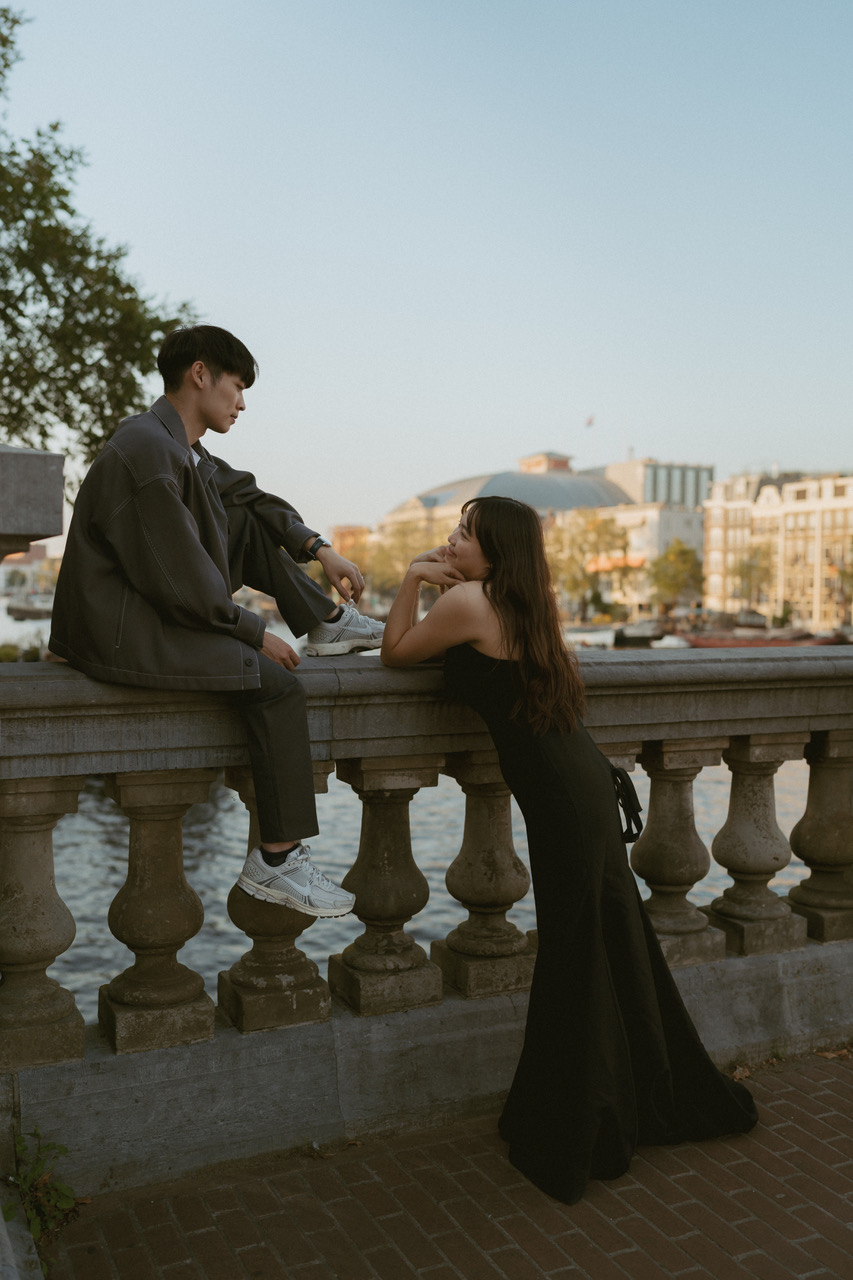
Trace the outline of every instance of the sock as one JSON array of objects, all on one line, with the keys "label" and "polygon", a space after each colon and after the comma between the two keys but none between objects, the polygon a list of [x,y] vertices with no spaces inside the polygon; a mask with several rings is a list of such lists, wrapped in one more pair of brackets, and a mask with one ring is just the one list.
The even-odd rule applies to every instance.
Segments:
[{"label": "sock", "polygon": [[324,622],[334,624],[340,621],[343,615],[343,606],[341,605],[332,616],[326,619]]},{"label": "sock", "polygon": [[268,867],[276,868],[284,864],[289,856],[301,846],[299,841],[291,849],[275,853],[268,851],[261,844],[260,853],[263,861]]}]

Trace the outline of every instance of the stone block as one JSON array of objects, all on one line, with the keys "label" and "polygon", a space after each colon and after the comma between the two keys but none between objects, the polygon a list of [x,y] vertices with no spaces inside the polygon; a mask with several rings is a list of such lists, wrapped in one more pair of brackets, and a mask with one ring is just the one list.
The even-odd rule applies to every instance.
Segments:
[{"label": "stone block", "polygon": [[808,936],[821,943],[840,941],[853,938],[853,909],[838,909],[815,907],[801,903],[789,896],[788,899],[792,912],[804,919]]},{"label": "stone block", "polygon": [[325,1020],[331,1017],[331,995],[329,987],[318,975],[315,982],[298,985],[289,990],[273,991],[261,991],[245,988],[234,982],[228,972],[221,972],[218,977],[218,1002],[221,1009],[240,1032],[244,1033]]},{"label": "stone block", "polygon": [[754,920],[736,919],[707,907],[702,909],[708,917],[710,924],[717,930],[722,930],[726,937],[726,950],[733,955],[756,955],[787,951],[805,947],[807,940],[807,922],[792,914],[779,917]]},{"label": "stone block", "polygon": [[401,1011],[440,1003],[442,999],[442,971],[429,961],[417,967],[381,972],[356,969],[347,964],[341,954],[329,956],[328,975],[330,989],[360,1015],[367,1016]]},{"label": "stone block", "polygon": [[9,1070],[21,1066],[37,1066],[82,1058],[84,1049],[85,1024],[82,1016],[75,1007],[62,1018],[43,1024],[33,1023],[16,1026],[4,1025],[0,1031],[0,1070]]},{"label": "stone block", "polygon": [[531,948],[517,955],[490,957],[478,957],[463,954],[453,950],[443,939],[431,942],[430,958],[441,970],[445,984],[455,989],[468,998],[479,998],[528,990],[531,982],[535,960],[535,951]]},{"label": "stone block", "polygon": [[214,1034],[215,1005],[206,992],[189,1001],[171,1006],[149,1008],[118,1003],[111,998],[106,985],[99,989],[98,1015],[101,1029],[117,1055],[210,1041]]},{"label": "stone block", "polygon": [[663,954],[671,968],[704,964],[711,961],[724,959],[726,955],[726,935],[716,928],[709,928],[688,933],[659,935],[658,938]]},{"label": "stone block", "polygon": [[22,535],[29,542],[62,533],[63,497],[63,455],[0,444],[2,459],[0,466],[0,532],[4,535]]}]

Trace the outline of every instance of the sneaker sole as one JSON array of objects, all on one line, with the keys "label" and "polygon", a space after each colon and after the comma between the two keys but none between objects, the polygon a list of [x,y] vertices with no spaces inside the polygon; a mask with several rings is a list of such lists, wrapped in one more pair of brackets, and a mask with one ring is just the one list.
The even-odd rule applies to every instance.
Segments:
[{"label": "sneaker sole", "polygon": [[313,645],[309,644],[306,648],[306,655],[311,656],[338,656],[353,652],[361,652],[381,648],[382,641],[381,637],[374,639],[355,639],[347,641],[330,642]]},{"label": "sneaker sole", "polygon": [[242,890],[254,898],[279,905],[284,905],[315,918],[335,918],[351,914],[354,904],[338,908],[315,908],[305,903],[296,897],[288,895],[284,892],[271,890],[253,881],[244,878],[241,873],[237,883]]}]

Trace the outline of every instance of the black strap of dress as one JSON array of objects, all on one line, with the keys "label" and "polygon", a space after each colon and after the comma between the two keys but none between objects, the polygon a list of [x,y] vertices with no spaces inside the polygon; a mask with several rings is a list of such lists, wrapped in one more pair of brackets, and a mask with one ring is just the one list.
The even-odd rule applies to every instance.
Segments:
[{"label": "black strap of dress", "polygon": [[642,810],[642,806],[630,776],[625,769],[611,764],[611,769],[617,800],[625,819],[625,825],[621,835],[626,843],[630,843],[636,840],[642,832],[643,824],[640,814]]}]

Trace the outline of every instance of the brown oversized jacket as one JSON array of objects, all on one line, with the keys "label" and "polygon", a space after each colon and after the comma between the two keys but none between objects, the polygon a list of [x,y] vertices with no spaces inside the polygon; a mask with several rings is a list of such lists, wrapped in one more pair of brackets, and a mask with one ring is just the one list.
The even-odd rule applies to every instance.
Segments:
[{"label": "brown oversized jacket", "polygon": [[303,544],[314,533],[287,502],[261,491],[250,473],[237,471],[196,445],[197,463],[193,461],[182,420],[165,395],[147,412],[124,420],[91,467],[79,491],[57,585],[50,642],[51,650],[91,677],[110,682],[166,689],[205,689],[231,691],[259,687],[257,652],[263,643],[264,623],[258,616],[233,603],[228,564],[228,506],[246,505],[295,560]]}]

